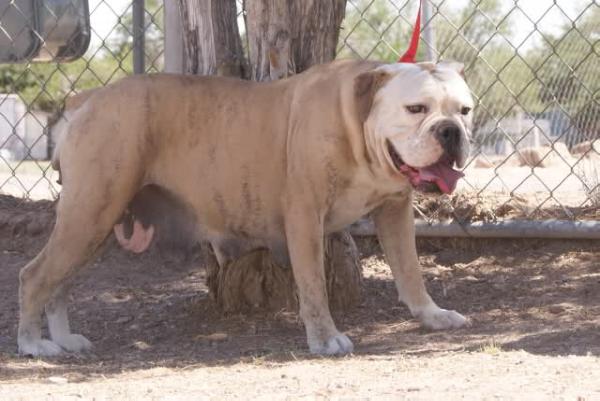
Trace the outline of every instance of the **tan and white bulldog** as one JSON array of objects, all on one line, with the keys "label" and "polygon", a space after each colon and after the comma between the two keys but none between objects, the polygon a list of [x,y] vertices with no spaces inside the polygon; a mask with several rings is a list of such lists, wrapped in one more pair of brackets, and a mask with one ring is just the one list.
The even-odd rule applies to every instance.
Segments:
[{"label": "tan and white bulldog", "polygon": [[[18,346],[21,354],[50,355],[87,349],[92,344],[82,335],[71,333],[67,315],[65,280],[91,259],[114,227],[120,242],[133,251],[145,250],[154,232],[152,221],[143,225],[134,215],[132,229],[124,230],[123,217],[135,206],[152,210],[144,215],[159,218],[178,216],[186,235],[211,243],[220,264],[253,247],[269,247],[277,257],[291,261],[300,299],[300,314],[305,326],[310,352],[321,354],[345,354],[353,351],[351,339],[337,330],[328,308],[323,265],[323,236],[343,228],[371,211],[380,240],[395,279],[400,299],[427,328],[442,329],[463,326],[467,320],[456,312],[438,308],[425,289],[417,259],[411,194],[414,188],[451,192],[462,174],[453,169],[454,164],[462,168],[469,153],[470,110],[474,104],[458,64],[383,64],[365,61],[335,61],[282,81],[259,83],[226,78],[166,75],[135,76],[72,99],[55,131],[61,138],[53,163],[60,170],[63,187],[57,207],[57,221],[45,248],[21,271]],[[41,315],[45,306],[51,340],[41,338]]]}]

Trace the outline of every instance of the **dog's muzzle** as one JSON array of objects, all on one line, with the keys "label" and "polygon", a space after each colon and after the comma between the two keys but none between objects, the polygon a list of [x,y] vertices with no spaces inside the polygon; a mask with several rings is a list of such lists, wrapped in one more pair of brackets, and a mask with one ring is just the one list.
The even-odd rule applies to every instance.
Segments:
[{"label": "dog's muzzle", "polygon": [[395,148],[391,141],[387,140],[387,149],[390,158],[396,170],[408,178],[413,187],[423,192],[440,192],[449,194],[453,192],[459,179],[465,175],[461,172],[453,169],[454,161],[447,154],[443,154],[441,158],[436,162],[428,166],[420,168],[416,168],[409,165],[404,162]]},{"label": "dog's muzzle", "polygon": [[434,128],[435,136],[444,151],[447,158],[460,165],[463,159],[461,145],[462,145],[461,134],[462,136],[461,128],[452,122],[445,121],[438,124]]}]

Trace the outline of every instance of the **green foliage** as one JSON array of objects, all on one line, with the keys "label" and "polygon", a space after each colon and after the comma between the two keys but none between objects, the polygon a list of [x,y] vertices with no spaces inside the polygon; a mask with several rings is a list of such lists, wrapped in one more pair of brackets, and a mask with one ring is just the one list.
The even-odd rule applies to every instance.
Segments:
[{"label": "green foliage", "polygon": [[[514,21],[504,8],[502,0],[471,0],[458,10],[452,2],[442,2],[434,7],[435,39],[440,59],[453,59],[464,63],[466,78],[478,103],[474,117],[476,129],[523,110],[535,117],[558,107],[571,115],[578,128],[589,136],[597,136],[600,129],[600,79],[600,65],[598,53],[598,38],[600,34],[600,7],[586,2],[587,7],[575,24],[566,24],[551,35],[544,33],[544,38],[536,47],[516,48],[511,32],[515,30]],[[57,64],[44,64],[0,65],[0,92],[18,93],[31,108],[53,110],[61,106],[63,98],[71,93],[103,85],[132,73],[132,29],[131,6],[121,18],[113,34],[103,42],[99,48],[92,49],[82,58],[71,63]],[[407,48],[418,2],[402,0],[348,0],[347,12],[340,34],[338,57],[369,58],[392,62]],[[162,39],[163,14],[160,0],[146,0],[146,65],[149,72],[161,71],[163,46]],[[425,59],[425,47],[422,43],[416,59]]]},{"label": "green foliage", "polygon": [[[384,1],[360,0],[348,0],[347,10],[340,34],[340,42],[338,48],[338,58],[367,58],[390,62],[397,60],[400,54],[404,52],[410,40],[414,15],[416,11],[414,4],[397,1],[392,2]],[[403,15],[411,15],[410,23],[400,17],[400,10]],[[420,47],[418,57],[422,57],[424,53],[424,48]]]},{"label": "green foliage", "polygon": [[7,93],[18,93],[29,108],[53,111],[61,107],[64,97],[72,93],[104,85],[115,79],[131,74],[131,61],[125,55],[114,54],[107,50],[92,54],[70,63],[33,63],[3,66],[0,67],[0,92]]},{"label": "green foliage", "polygon": [[[553,35],[543,34],[544,39],[536,46],[521,47],[514,39],[515,22],[511,7],[503,8],[507,3],[500,0],[470,0],[461,9],[451,8],[452,2],[441,2],[433,8],[436,46],[440,59],[452,59],[465,63],[465,76],[478,104],[474,114],[475,132],[483,126],[523,111],[533,117],[557,108],[566,111],[574,120],[579,129],[584,131],[588,137],[598,137],[600,129],[600,94],[600,62],[598,54],[598,39],[600,35],[600,9],[596,4],[585,3],[586,8],[574,24],[567,23]],[[396,1],[349,0],[346,17],[340,37],[339,56],[369,58],[392,62],[404,51],[409,41],[415,10],[407,7],[418,2]],[[417,59],[424,59],[425,44],[422,44]],[[407,20],[398,17],[399,11],[404,16],[410,16]],[[487,138],[475,138],[480,143]],[[482,129],[481,135],[489,134]]]},{"label": "green foliage", "polygon": [[515,52],[506,39],[510,37],[512,27],[509,19],[505,19],[500,0],[480,0],[474,2],[470,2],[462,9],[457,10],[447,9],[441,11],[446,18],[436,17],[436,43],[441,59],[452,59],[462,62],[465,66],[465,76],[478,103],[474,116],[475,130],[494,118],[499,118],[511,112],[515,104],[513,97],[517,95],[525,79],[521,64],[514,58]]},{"label": "green foliage", "polygon": [[19,92],[27,89],[28,88],[36,86],[37,82],[32,76],[29,70],[24,70],[17,65],[9,65],[0,69],[0,87],[9,89],[8,92]]},{"label": "green foliage", "polygon": [[588,139],[598,137],[600,133],[599,103],[600,99],[600,58],[598,52],[598,38],[600,34],[600,9],[596,6],[591,6],[577,23],[575,27],[571,24],[565,24],[555,36],[550,36],[546,42],[532,53],[531,60],[533,66],[537,69],[540,80],[540,89],[538,95],[538,99],[541,104],[558,105],[572,117],[576,126]]}]

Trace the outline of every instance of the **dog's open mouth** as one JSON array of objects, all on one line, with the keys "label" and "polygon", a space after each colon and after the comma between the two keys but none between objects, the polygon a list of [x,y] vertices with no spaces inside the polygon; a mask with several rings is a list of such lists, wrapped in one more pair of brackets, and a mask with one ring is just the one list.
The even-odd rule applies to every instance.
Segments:
[{"label": "dog's open mouth", "polygon": [[449,194],[455,190],[458,180],[465,175],[461,172],[453,169],[454,160],[447,156],[443,157],[435,163],[423,168],[416,168],[409,165],[404,162],[390,141],[387,141],[388,152],[396,169],[405,175],[409,180],[414,188],[423,192],[434,192],[441,191],[442,193]]}]

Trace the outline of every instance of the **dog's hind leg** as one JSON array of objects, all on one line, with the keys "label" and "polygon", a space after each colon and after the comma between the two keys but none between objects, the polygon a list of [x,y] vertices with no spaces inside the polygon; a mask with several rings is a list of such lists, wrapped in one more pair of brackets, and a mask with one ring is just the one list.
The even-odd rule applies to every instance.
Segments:
[{"label": "dog's hind leg", "polygon": [[[49,356],[59,354],[63,347],[68,350],[76,340],[70,332],[66,307],[66,291],[60,288],[64,280],[75,273],[78,268],[86,263],[91,256],[90,247],[74,247],[72,243],[67,246],[61,235],[54,231],[48,243],[36,258],[23,268],[20,274],[20,314],[18,334],[18,345],[20,354],[38,356]],[[53,341],[46,340],[41,338],[42,311],[46,305],[50,332]],[[79,339],[80,349],[90,344],[87,340]]]},{"label": "dog's hind leg", "polygon": [[[76,181],[77,185],[69,186],[68,178],[57,208],[57,221],[46,246],[20,273],[20,317],[18,333],[19,353],[29,355],[56,355],[63,349],[70,351],[79,351],[90,347],[90,342],[82,336],[70,332],[67,314],[66,290],[60,286],[92,258],[109,233],[137,189],[137,174],[130,169],[116,174],[108,167],[99,165],[78,173],[98,177],[97,180],[82,179],[81,175]],[[41,338],[41,313],[45,305],[52,342]]]},{"label": "dog's hind leg", "polygon": [[77,352],[92,348],[92,344],[88,339],[81,335],[71,333],[67,310],[68,302],[68,295],[70,287],[70,282],[59,286],[52,297],[45,306],[45,310],[48,323],[49,334],[52,341],[67,351]]}]

